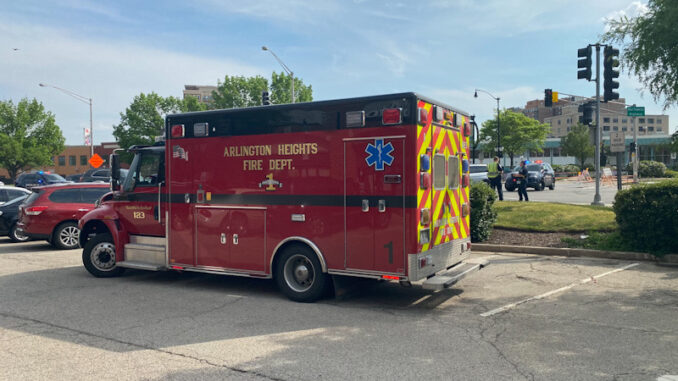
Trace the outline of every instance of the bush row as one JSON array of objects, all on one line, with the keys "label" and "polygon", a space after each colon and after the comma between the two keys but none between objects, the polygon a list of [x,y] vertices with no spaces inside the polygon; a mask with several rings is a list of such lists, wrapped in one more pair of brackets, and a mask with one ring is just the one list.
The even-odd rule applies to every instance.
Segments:
[{"label": "bush row", "polygon": [[640,185],[618,192],[615,197],[614,209],[621,237],[629,242],[634,249],[658,254],[669,253],[678,253],[678,180],[672,179],[653,184]]},{"label": "bush row", "polygon": [[472,242],[481,242],[488,239],[492,230],[492,226],[496,220],[497,214],[493,207],[497,197],[494,190],[487,184],[483,182],[472,183],[470,191],[471,217],[471,236]]},{"label": "bush row", "polygon": [[[639,162],[638,173],[640,177],[651,177],[655,178],[664,177],[666,170],[666,165],[660,162],[654,161],[646,161],[644,160]],[[628,163],[626,167],[627,173],[632,173],[632,163]]]}]

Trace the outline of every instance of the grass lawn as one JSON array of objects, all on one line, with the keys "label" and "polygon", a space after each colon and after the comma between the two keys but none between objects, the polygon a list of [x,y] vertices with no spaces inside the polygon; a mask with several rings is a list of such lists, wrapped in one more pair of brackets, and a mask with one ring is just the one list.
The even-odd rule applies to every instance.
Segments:
[{"label": "grass lawn", "polygon": [[532,202],[498,201],[494,204],[498,214],[497,220],[493,227],[515,229],[527,231],[554,232],[579,232],[602,231],[612,231],[616,229],[615,215],[612,208],[597,206],[574,205],[554,203]]}]

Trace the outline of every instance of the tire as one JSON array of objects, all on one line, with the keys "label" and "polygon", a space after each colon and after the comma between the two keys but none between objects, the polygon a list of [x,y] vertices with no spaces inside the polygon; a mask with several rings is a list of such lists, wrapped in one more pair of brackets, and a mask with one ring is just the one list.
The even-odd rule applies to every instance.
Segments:
[{"label": "tire", "polygon": [[75,222],[65,222],[59,225],[58,225],[53,234],[52,241],[53,246],[60,249],[66,250],[75,249],[80,247],[79,242],[79,238],[80,230]]},{"label": "tire", "polygon": [[505,184],[505,187],[506,191],[512,192],[512,190],[513,192],[515,188],[513,187],[509,187],[509,186]]},{"label": "tire", "polygon": [[536,186],[538,187],[534,188],[538,191],[543,191],[545,188],[545,184],[543,180]]},{"label": "tire", "polygon": [[103,278],[115,277],[121,275],[126,269],[115,265],[115,245],[112,236],[108,233],[96,235],[86,243],[82,256],[84,266],[90,274],[96,277]]},{"label": "tire", "polygon": [[555,180],[552,180],[551,184],[549,185],[549,189],[552,190],[556,189],[555,188]]},{"label": "tire", "polygon": [[308,246],[302,245],[293,245],[284,249],[276,263],[275,272],[275,279],[280,291],[293,301],[309,303],[314,302],[322,297],[328,289],[330,282],[330,276],[322,271],[320,263],[316,255]]},{"label": "tire", "polygon": [[27,241],[31,238],[20,230],[16,224],[11,228],[8,236],[12,242],[25,242]]}]

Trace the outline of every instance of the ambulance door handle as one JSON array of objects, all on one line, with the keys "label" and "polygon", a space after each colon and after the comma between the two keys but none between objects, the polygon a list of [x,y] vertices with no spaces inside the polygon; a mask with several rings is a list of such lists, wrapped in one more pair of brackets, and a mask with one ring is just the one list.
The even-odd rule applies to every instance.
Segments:
[{"label": "ambulance door handle", "polygon": [[363,199],[362,202],[362,212],[368,212],[369,210],[369,200],[365,199]]},{"label": "ambulance door handle", "polygon": [[233,240],[233,244],[236,245],[238,244],[238,234],[233,234],[232,238]]},{"label": "ambulance door handle", "polygon": [[385,212],[386,208],[386,203],[384,199],[378,201],[378,209],[380,213],[381,213]]},{"label": "ambulance door handle", "polygon": [[221,233],[220,240],[221,244],[226,244],[227,240],[227,235],[225,233]]}]

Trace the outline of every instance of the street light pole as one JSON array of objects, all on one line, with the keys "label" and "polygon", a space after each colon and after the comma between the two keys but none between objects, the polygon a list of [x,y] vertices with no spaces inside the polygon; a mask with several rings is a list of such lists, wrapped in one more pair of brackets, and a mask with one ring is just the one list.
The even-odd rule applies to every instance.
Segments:
[{"label": "street light pole", "polygon": [[56,86],[43,83],[39,83],[39,87],[50,87],[60,91],[80,101],[89,105],[90,121],[90,157],[94,156],[93,145],[93,129],[92,106],[92,98],[88,98],[73,92]]},{"label": "street light pole", "polygon": [[475,89],[474,97],[476,98],[478,97],[477,92],[479,91],[485,93],[497,101],[497,157],[502,157],[501,153],[500,132],[500,98],[495,96],[488,92],[484,90],[480,89]]},{"label": "street light pole", "polygon": [[294,77],[294,74],[285,63],[281,61],[277,55],[270,49],[265,46],[262,46],[262,50],[265,51],[269,51],[279,63],[281,66],[285,71],[291,78],[291,92],[292,102],[290,103],[295,103]]}]

